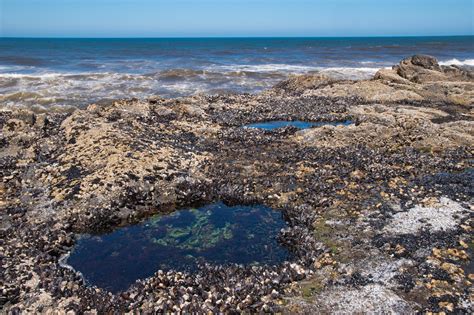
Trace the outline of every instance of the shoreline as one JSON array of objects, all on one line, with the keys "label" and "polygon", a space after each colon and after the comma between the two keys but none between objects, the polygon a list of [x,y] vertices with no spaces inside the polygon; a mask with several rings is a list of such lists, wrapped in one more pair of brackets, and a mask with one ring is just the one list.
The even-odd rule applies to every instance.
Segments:
[{"label": "shoreline", "polygon": [[[131,311],[282,312],[287,313],[322,312],[440,312],[462,312],[472,309],[472,277],[465,271],[472,260],[473,162],[474,126],[474,74],[457,67],[440,66],[432,57],[414,55],[392,69],[381,69],[372,80],[357,81],[337,80],[321,75],[294,76],[259,94],[201,95],[171,99],[154,97],[144,100],[119,100],[103,106],[93,104],[69,113],[48,112],[36,114],[24,109],[0,110],[2,182],[0,188],[3,209],[1,228],[5,287],[1,299],[2,310],[38,312],[56,310],[83,312]],[[76,233],[106,229],[136,222],[161,209],[178,209],[197,203],[209,203],[216,200],[237,204],[260,203],[282,211],[288,219],[289,226],[282,235],[286,245],[296,254],[295,260],[276,267],[206,266],[198,273],[162,272],[138,282],[125,292],[114,296],[99,288],[85,286],[76,273],[61,266],[61,259],[74,245]],[[269,131],[240,128],[246,124],[270,120],[335,121],[355,121],[350,126],[324,126],[301,130],[290,127]],[[442,220],[441,228],[432,220],[433,216]]]},{"label": "shoreline", "polygon": [[115,41],[101,40],[64,40],[60,39],[41,41],[30,40],[0,39],[0,105],[19,106],[75,106],[83,108],[92,103],[105,100],[128,99],[133,97],[144,99],[151,95],[160,95],[164,97],[186,97],[197,94],[256,93],[269,89],[292,74],[324,74],[334,79],[357,80],[369,80],[380,68],[393,66],[408,55],[422,52],[437,56],[440,66],[454,65],[467,68],[474,65],[474,56],[471,52],[472,44],[468,37],[431,39],[427,38],[347,39],[338,40],[304,39],[285,40],[281,39],[238,39],[222,40],[202,39],[193,41],[164,39],[158,40],[138,39],[134,40],[120,39]]}]

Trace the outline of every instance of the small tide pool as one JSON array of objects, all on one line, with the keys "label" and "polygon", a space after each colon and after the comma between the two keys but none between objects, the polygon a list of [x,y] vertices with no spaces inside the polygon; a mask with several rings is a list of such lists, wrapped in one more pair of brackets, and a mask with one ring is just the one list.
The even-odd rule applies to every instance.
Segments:
[{"label": "small tide pool", "polygon": [[80,235],[72,252],[66,262],[76,270],[80,271],[87,282],[114,292],[125,290],[138,279],[149,277],[159,270],[197,271],[199,261],[205,261],[214,264],[277,265],[290,258],[289,252],[277,239],[279,231],[287,225],[280,212],[262,205],[244,206],[228,206],[221,202],[198,208],[185,209],[166,215],[156,215],[139,224],[121,228],[105,235]]},{"label": "small tide pool", "polygon": [[338,126],[339,125],[347,126],[353,123],[351,120],[336,122],[319,122],[297,121],[287,121],[279,120],[277,121],[271,121],[261,122],[249,124],[242,126],[245,128],[254,128],[261,129],[270,130],[287,127],[291,126],[300,129],[306,129],[314,127],[318,127],[326,125]]}]

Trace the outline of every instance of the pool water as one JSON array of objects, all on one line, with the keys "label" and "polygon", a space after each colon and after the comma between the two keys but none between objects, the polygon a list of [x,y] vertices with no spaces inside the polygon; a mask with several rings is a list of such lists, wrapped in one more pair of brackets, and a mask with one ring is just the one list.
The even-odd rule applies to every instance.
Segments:
[{"label": "pool water", "polygon": [[353,123],[351,121],[331,122],[318,122],[296,121],[287,121],[280,120],[276,121],[271,121],[255,123],[245,125],[244,128],[255,128],[260,129],[271,130],[290,126],[295,127],[299,129],[307,129],[313,127],[318,127],[326,125],[338,126],[339,125],[347,126]]},{"label": "pool water", "polygon": [[213,264],[229,264],[256,265],[263,264],[274,265],[279,264],[290,258],[288,250],[277,241],[280,230],[287,226],[280,212],[262,205],[246,206],[228,206],[223,203],[215,203],[204,207],[181,210],[168,215],[157,215],[139,224],[118,229],[114,232],[102,235],[80,235],[67,263],[82,274],[87,282],[114,292],[125,290],[138,279],[149,277],[159,270],[173,270],[195,272],[198,268],[198,261],[206,261]]}]

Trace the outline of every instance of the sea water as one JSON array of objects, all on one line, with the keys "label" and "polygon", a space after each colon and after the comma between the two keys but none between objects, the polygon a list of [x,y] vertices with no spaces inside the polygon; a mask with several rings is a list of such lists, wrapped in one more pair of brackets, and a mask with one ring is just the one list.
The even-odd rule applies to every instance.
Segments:
[{"label": "sea water", "polygon": [[128,39],[30,39],[0,38],[0,105],[5,106],[85,106],[93,102],[123,98],[143,98],[152,95],[171,97],[192,95],[198,93],[257,92],[270,87],[292,74],[311,73],[323,73],[337,78],[350,79],[367,79],[372,77],[378,69],[392,66],[404,58],[414,54],[426,54],[435,56],[444,64],[454,64],[460,66],[474,66],[474,36],[459,37],[404,37],[370,38],[230,38]]}]

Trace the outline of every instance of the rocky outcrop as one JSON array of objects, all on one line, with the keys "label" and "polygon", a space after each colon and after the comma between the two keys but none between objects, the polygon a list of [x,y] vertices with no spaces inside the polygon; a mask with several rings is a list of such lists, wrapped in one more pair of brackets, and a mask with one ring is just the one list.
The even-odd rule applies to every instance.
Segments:
[{"label": "rocky outcrop", "polygon": [[293,77],[275,86],[277,91],[283,90],[287,93],[296,93],[300,95],[326,97],[357,97],[369,102],[387,103],[396,102],[409,102],[426,100],[453,103],[463,105],[472,105],[474,101],[474,78],[472,72],[455,66],[440,66],[434,57],[424,56],[413,56],[402,61],[391,69],[382,69],[376,73],[373,80],[357,81],[339,81],[320,75],[309,75]]},{"label": "rocky outcrop", "polygon": [[455,66],[451,66],[443,67],[439,65],[437,60],[434,57],[422,55],[415,55],[415,56],[402,60],[399,65],[393,67],[393,70],[397,72],[398,75],[410,81],[417,83],[422,83],[442,81],[468,81],[474,78],[471,73]]},{"label": "rocky outcrop", "polygon": [[[405,60],[392,70],[381,70],[372,81],[335,81],[322,76],[294,77],[259,95],[197,96],[175,99],[120,100],[107,105],[90,105],[87,109],[64,112],[35,113],[28,110],[4,108],[0,111],[0,189],[1,281],[0,304],[3,312],[48,312],[52,311],[84,313],[143,312],[296,312],[335,311],[468,312],[472,307],[472,253],[468,245],[472,232],[474,112],[472,107],[473,85],[472,75],[462,69],[440,66],[432,57],[417,56]],[[232,203],[261,203],[282,211],[289,225],[279,237],[295,256],[292,260],[278,266],[203,266],[197,274],[162,270],[117,295],[85,283],[79,274],[63,262],[76,242],[77,234],[105,231],[135,222],[148,215],[217,200]],[[282,119],[326,122],[351,121],[349,126],[325,126],[299,131],[292,127],[269,131],[240,127],[246,123]]]}]

